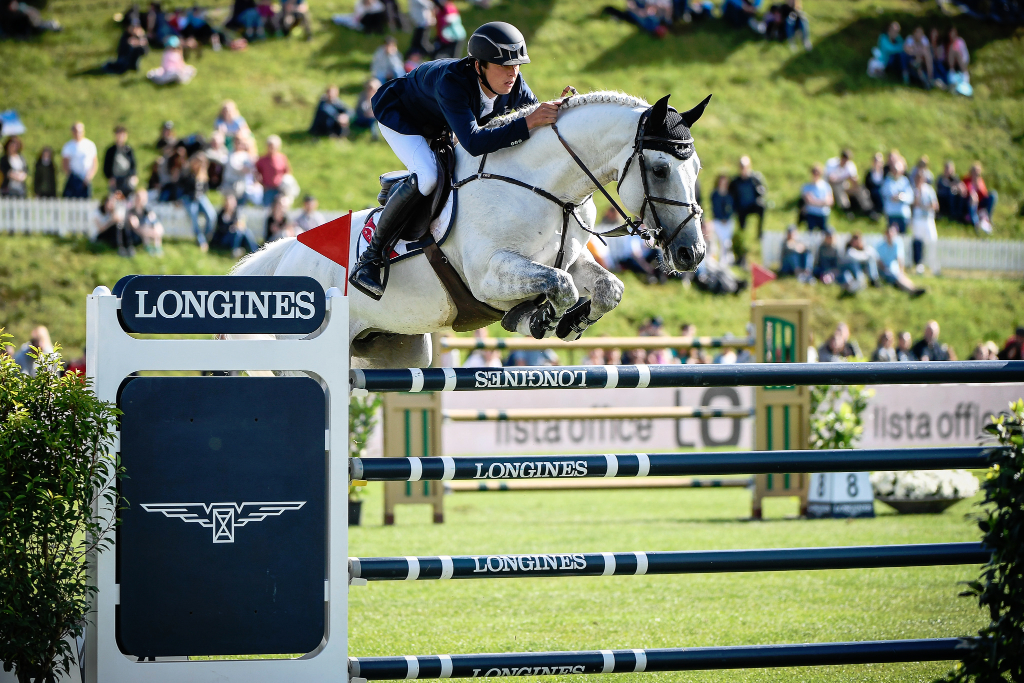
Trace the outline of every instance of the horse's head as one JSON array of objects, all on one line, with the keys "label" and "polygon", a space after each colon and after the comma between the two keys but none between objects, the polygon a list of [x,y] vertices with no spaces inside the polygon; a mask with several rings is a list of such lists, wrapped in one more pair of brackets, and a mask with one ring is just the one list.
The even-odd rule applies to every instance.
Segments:
[{"label": "horse's head", "polygon": [[668,106],[669,96],[665,96],[641,116],[632,154],[619,177],[618,192],[625,206],[638,217],[652,234],[663,255],[663,262],[671,271],[692,271],[702,262],[706,249],[700,223],[702,212],[697,202],[696,184],[700,163],[689,128],[701,117],[711,95],[691,110],[681,113]]}]

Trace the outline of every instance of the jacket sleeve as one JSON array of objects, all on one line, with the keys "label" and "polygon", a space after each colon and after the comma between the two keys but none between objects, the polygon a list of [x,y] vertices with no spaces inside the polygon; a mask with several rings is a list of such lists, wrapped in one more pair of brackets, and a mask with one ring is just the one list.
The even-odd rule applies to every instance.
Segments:
[{"label": "jacket sleeve", "polygon": [[460,144],[473,156],[479,156],[490,153],[521,143],[529,138],[529,130],[524,118],[518,119],[507,125],[495,128],[482,128],[478,125],[468,97],[462,87],[453,77],[445,76],[440,79],[436,87],[437,100],[448,124],[457,137]]},{"label": "jacket sleeve", "polygon": [[103,166],[104,177],[111,178],[113,173],[113,164],[115,148],[112,146],[106,150]]},{"label": "jacket sleeve", "polygon": [[129,177],[133,176],[137,176],[137,165],[135,156],[133,148],[129,147],[128,152],[128,156],[130,168],[128,173]]}]

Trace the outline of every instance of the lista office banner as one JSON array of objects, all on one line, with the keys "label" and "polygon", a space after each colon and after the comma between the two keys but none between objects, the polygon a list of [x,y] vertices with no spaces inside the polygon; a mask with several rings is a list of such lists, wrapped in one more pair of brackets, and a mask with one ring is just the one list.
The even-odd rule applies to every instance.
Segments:
[{"label": "lista office banner", "polygon": [[193,334],[216,333],[243,334],[309,334],[319,329],[325,317],[326,303],[324,289],[315,279],[307,277],[231,276],[128,276],[119,282],[113,293],[121,297],[121,316],[124,327],[130,332],[160,334]]}]

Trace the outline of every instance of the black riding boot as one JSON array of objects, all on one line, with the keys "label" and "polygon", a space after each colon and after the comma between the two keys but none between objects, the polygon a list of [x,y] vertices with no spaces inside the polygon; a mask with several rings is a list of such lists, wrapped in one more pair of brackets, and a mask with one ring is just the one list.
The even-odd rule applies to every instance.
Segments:
[{"label": "black riding boot", "polygon": [[384,274],[387,264],[388,254],[398,239],[398,235],[409,219],[422,204],[423,197],[418,190],[417,176],[413,174],[396,185],[391,192],[383,211],[379,214],[374,233],[367,247],[360,255],[349,278],[349,282],[356,288],[375,300],[381,300],[385,290]]}]

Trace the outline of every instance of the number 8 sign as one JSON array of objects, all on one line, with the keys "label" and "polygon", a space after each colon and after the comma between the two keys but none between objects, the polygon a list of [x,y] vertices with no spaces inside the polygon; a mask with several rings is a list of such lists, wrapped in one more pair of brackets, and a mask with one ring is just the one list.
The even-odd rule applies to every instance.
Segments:
[{"label": "number 8 sign", "polygon": [[867,472],[834,472],[811,474],[811,483],[808,500],[808,517],[813,518],[874,517],[873,492]]}]

